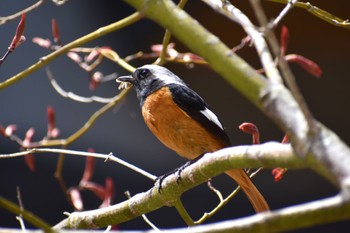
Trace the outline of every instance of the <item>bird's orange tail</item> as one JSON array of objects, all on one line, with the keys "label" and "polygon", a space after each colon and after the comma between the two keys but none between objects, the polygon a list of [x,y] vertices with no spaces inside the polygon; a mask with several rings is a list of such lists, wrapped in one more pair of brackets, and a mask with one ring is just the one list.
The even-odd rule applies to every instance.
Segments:
[{"label": "bird's orange tail", "polygon": [[227,176],[228,175],[237,182],[237,183],[242,189],[247,196],[249,200],[256,212],[261,212],[270,210],[269,209],[269,207],[265,199],[253,183],[244,170],[240,169],[236,169],[232,170],[226,171]]}]

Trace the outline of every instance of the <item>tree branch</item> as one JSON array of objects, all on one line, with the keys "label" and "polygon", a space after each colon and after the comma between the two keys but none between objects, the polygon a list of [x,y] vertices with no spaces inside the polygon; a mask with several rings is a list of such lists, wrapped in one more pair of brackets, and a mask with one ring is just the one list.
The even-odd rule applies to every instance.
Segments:
[{"label": "tree branch", "polygon": [[[346,202],[344,205],[344,201],[340,195],[336,195],[336,196],[308,203],[285,208],[269,212],[260,213],[256,215],[238,219],[225,221],[188,228],[184,228],[168,230],[166,232],[179,233],[220,233],[224,232],[247,233],[253,232],[258,233],[267,233],[280,232],[288,230],[294,230],[310,226],[324,224],[332,222],[336,220],[346,220],[350,218],[350,203]],[[73,231],[60,229],[60,232],[69,233]],[[151,230],[146,232],[153,233],[158,231]],[[134,233],[143,232],[145,231],[133,231]],[[121,231],[110,231],[115,233]],[[19,231],[15,231],[14,233],[19,233]],[[5,228],[4,232],[8,232]],[[31,233],[33,232],[29,231],[27,232]]]},{"label": "tree branch", "polygon": [[[345,29],[350,29],[350,24],[349,19],[344,20],[332,14],[313,5],[308,2],[298,2],[294,5],[297,7],[304,9],[308,12],[321,19],[335,26],[341,27]],[[289,3],[289,0],[267,0],[269,1],[278,3],[287,4]]]},{"label": "tree branch", "polygon": [[53,232],[50,225],[49,225],[40,218],[34,214],[28,211],[21,208],[21,207],[14,203],[0,196],[0,206],[17,215],[22,215],[22,218],[32,224],[32,225],[42,229],[46,232]]},{"label": "tree branch", "polygon": [[12,15],[1,17],[0,18],[0,25],[2,25],[19,17],[21,17],[21,15],[29,12],[37,8],[46,2],[46,0],[40,0],[38,1],[32,5],[20,11],[19,11]]},{"label": "tree branch", "polygon": [[134,171],[139,173],[152,180],[155,181],[157,177],[123,160],[119,158],[118,158],[112,154],[106,154],[87,152],[71,150],[64,149],[48,148],[33,148],[25,151],[18,152],[9,154],[0,154],[0,159],[2,159],[18,157],[24,156],[29,154],[44,153],[50,153],[65,154],[81,156],[98,158],[103,159],[106,161],[110,161],[115,162],[124,166]]},{"label": "tree branch", "polygon": [[247,167],[255,168],[260,167],[274,167],[279,166],[293,168],[318,167],[311,161],[306,161],[294,155],[290,144],[272,143],[248,146],[240,146],[228,148],[212,153],[208,153],[195,163],[185,168],[181,174],[182,178],[179,183],[177,174],[173,174],[166,177],[162,183],[162,192],[159,194],[157,185],[144,193],[137,194],[128,200],[112,206],[96,210],[81,212],[75,212],[56,226],[55,229],[68,228],[92,228],[103,227],[108,225],[121,223],[155,210],[164,206],[173,206],[184,192],[200,184],[205,182],[210,178],[218,175],[229,169]]},{"label": "tree branch", "polygon": [[104,103],[106,104],[112,101],[113,101],[114,98],[105,98],[97,96],[84,97],[82,96],[76,95],[76,94],[72,92],[68,92],[63,89],[58,83],[55,79],[49,67],[46,68],[46,73],[49,80],[52,86],[58,94],[65,98],[68,98],[75,101],[85,103],[91,103],[93,102]]}]

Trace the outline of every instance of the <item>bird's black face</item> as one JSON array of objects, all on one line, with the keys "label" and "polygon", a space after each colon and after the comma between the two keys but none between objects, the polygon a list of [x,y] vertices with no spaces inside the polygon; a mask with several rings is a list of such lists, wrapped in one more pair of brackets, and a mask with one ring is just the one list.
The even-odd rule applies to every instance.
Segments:
[{"label": "bird's black face", "polygon": [[133,84],[137,93],[137,95],[142,104],[144,99],[149,95],[159,89],[167,85],[172,83],[176,83],[180,85],[185,85],[181,79],[177,77],[177,76],[167,69],[163,67],[155,65],[146,65],[136,69],[130,76],[123,76],[118,78],[118,81],[127,82]]},{"label": "bird's black face", "polygon": [[118,81],[127,82],[133,84],[137,89],[141,89],[145,86],[147,85],[147,80],[151,79],[150,78],[151,72],[149,69],[145,68],[138,68],[129,76],[122,76],[118,78]]},{"label": "bird's black face", "polygon": [[154,75],[150,69],[143,67],[141,67],[137,69],[129,76],[123,76],[118,78],[119,81],[127,82],[133,84],[136,91],[138,97],[141,101],[154,91],[160,88],[159,84],[159,80],[156,75]]}]

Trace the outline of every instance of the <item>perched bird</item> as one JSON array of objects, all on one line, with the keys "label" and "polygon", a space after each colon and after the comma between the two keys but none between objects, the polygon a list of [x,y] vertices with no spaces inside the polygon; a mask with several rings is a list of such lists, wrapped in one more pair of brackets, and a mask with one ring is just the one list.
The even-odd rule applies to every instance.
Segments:
[{"label": "perched bird", "polygon": [[[155,65],[145,65],[135,70],[130,76],[122,76],[116,80],[133,84],[140,102],[143,117],[146,124],[155,136],[166,146],[174,151],[181,156],[190,160],[194,160],[206,153],[211,152],[227,147],[231,146],[229,138],[225,132],[223,127],[217,117],[209,108],[206,102],[195,92],[191,89],[177,76],[166,68]],[[225,172],[238,183],[250,201],[256,212],[269,211],[269,207],[264,198],[243,169],[234,169]]]}]

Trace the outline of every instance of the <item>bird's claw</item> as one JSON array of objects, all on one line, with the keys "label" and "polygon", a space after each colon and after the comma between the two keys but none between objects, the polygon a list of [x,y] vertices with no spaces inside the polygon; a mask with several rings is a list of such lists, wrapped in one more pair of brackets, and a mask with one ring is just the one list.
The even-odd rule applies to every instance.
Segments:
[{"label": "bird's claw", "polygon": [[182,178],[181,179],[181,174],[183,170],[194,162],[192,159],[191,161],[189,161],[180,167],[172,171],[160,176],[156,179],[156,185],[158,182],[158,192],[161,193],[162,188],[162,184],[165,178],[169,176],[170,175],[175,174],[177,177],[176,181],[178,185],[179,184]]}]

